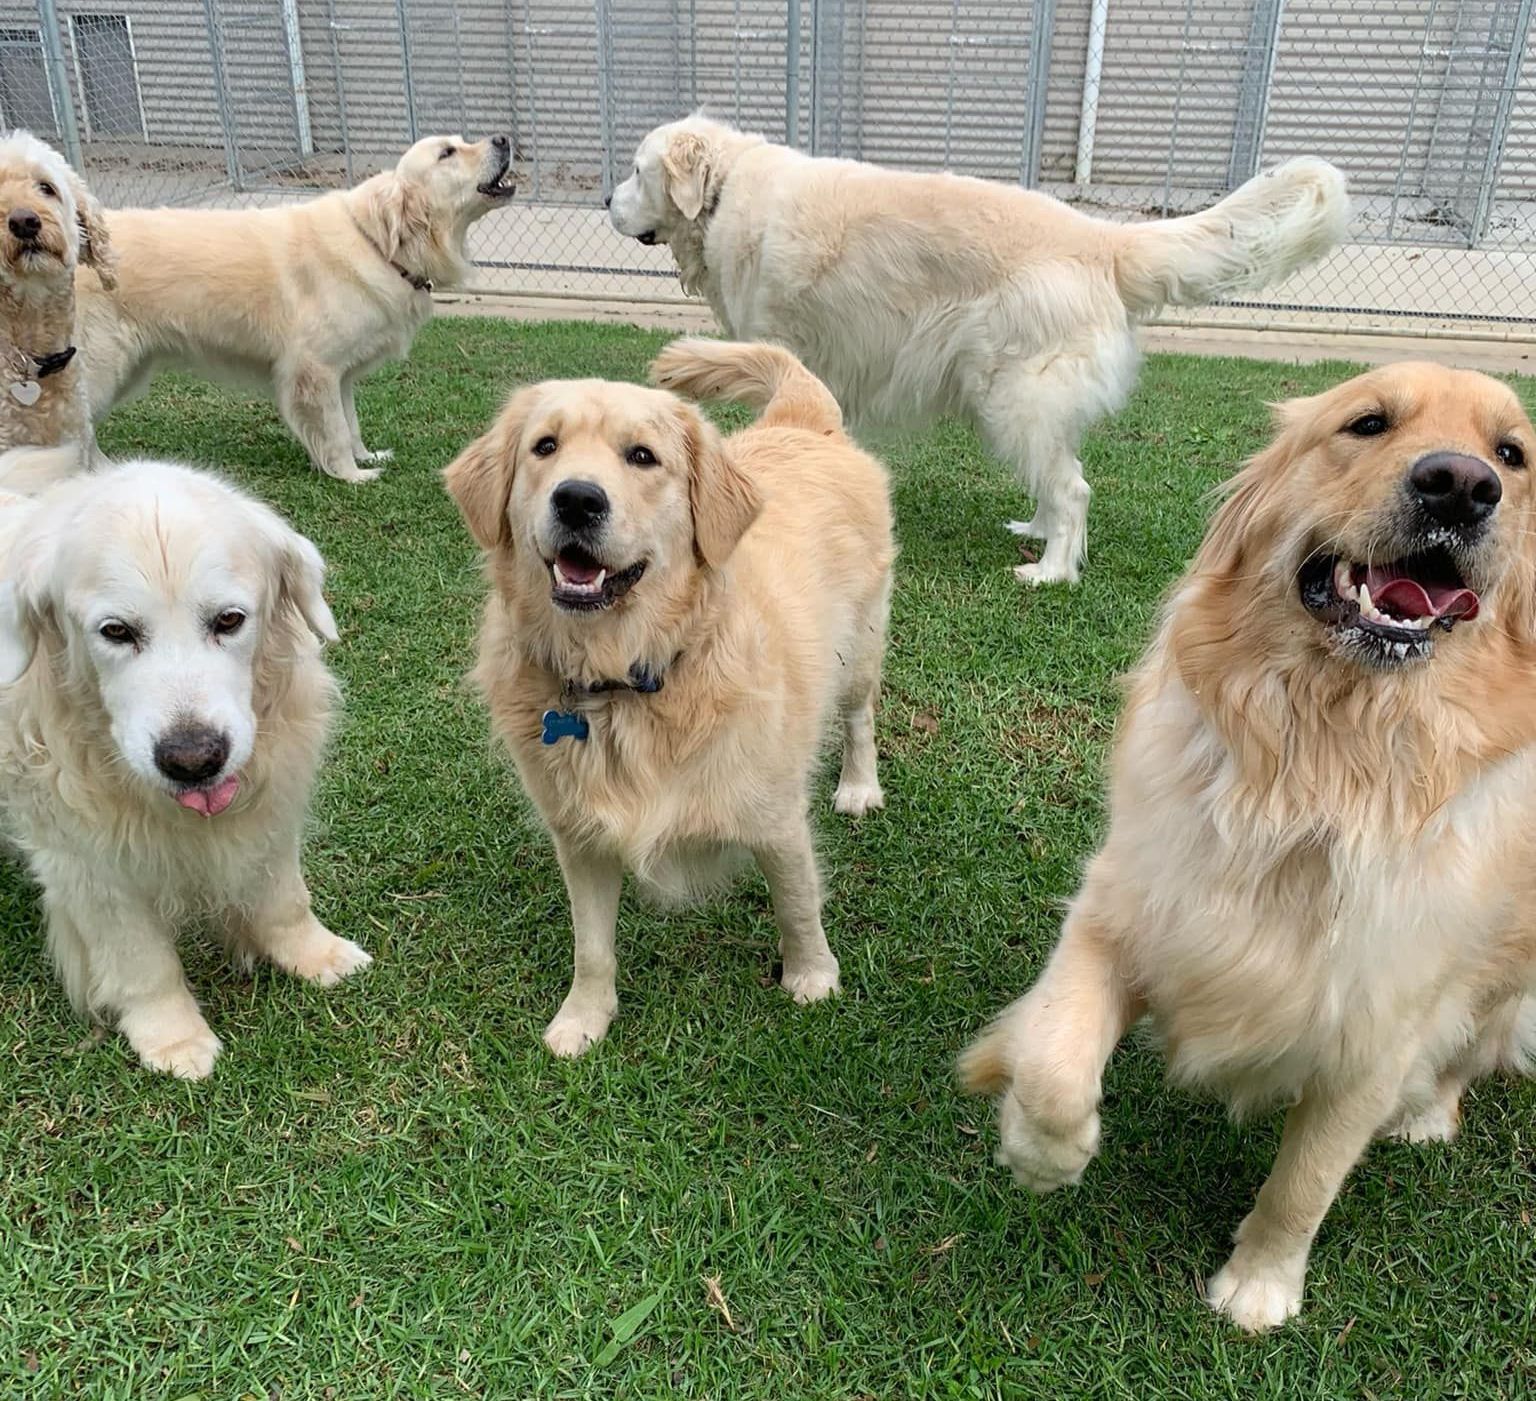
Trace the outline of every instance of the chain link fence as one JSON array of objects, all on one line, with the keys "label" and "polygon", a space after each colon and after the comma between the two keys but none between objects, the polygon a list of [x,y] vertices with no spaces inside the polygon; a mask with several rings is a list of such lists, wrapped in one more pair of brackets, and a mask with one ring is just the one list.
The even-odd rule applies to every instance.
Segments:
[{"label": "chain link fence", "polygon": [[61,145],[110,205],[266,203],[345,185],[383,167],[422,134],[510,132],[520,193],[472,232],[479,290],[609,302],[680,297],[669,254],[622,239],[608,227],[602,204],[647,129],[701,104],[741,125],[816,152],[1031,185],[1108,218],[1159,217],[1199,209],[1258,170],[1294,154],[1321,154],[1345,168],[1357,199],[1351,242],[1322,264],[1251,300],[1195,315],[1229,324],[1408,330],[1536,340],[1536,0],[885,0],[462,0],[119,0],[115,3],[0,4],[0,123],[29,127]]}]

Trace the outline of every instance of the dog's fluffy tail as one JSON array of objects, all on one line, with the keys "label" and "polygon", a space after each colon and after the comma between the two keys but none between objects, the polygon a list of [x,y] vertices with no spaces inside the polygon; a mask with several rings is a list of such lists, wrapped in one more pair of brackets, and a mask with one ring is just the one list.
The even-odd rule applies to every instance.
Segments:
[{"label": "dog's fluffy tail", "polygon": [[1206,211],[1190,216],[1120,227],[1115,269],[1121,297],[1134,313],[1149,314],[1164,305],[1200,306],[1229,295],[1260,290],[1327,254],[1344,239],[1350,208],[1344,175],[1325,160],[1303,156],[1253,178]]},{"label": "dog's fluffy tail", "polygon": [[788,350],[771,344],[719,341],[691,337],[675,341],[663,349],[650,368],[652,383],[694,399],[722,399],[744,403],[761,411],[759,421],[761,425],[796,427],[825,434],[842,434],[842,413],[831,391]]}]

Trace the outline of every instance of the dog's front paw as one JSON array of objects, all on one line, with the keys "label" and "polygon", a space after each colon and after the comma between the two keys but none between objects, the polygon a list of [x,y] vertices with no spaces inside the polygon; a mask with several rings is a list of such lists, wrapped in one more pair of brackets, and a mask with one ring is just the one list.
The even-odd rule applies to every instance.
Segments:
[{"label": "dog's front paw", "polygon": [[1037,525],[1035,517],[1028,521],[1020,521],[1014,520],[1006,523],[1006,529],[1014,535],[1025,538],[1042,539],[1046,538],[1046,532]]},{"label": "dog's front paw", "polygon": [[1018,581],[1030,587],[1059,583],[1073,584],[1077,582],[1076,572],[1049,568],[1039,561],[1016,566],[1013,572]]},{"label": "dog's front paw", "polygon": [[884,807],[885,799],[882,789],[878,782],[867,784],[844,782],[839,784],[834,796],[834,809],[837,813],[856,817]]},{"label": "dog's front paw", "polygon": [[187,1006],[145,1009],[124,1014],[120,1022],[120,1029],[143,1065],[151,1069],[189,1080],[201,1080],[209,1075],[223,1046],[188,998]]},{"label": "dog's front paw", "polygon": [[781,985],[792,997],[795,1002],[802,1005],[823,1000],[840,993],[839,966],[835,958],[808,960],[793,967],[786,966],[781,977]]},{"label": "dog's front paw", "polygon": [[360,452],[354,455],[357,462],[362,463],[378,463],[383,464],[391,462],[394,457],[394,452],[390,449],[369,450],[365,448]]},{"label": "dog's front paw", "polygon": [[335,935],[311,917],[306,925],[286,937],[272,938],[263,941],[273,963],[287,972],[323,987],[330,987],[372,964],[372,957],[358,944]]},{"label": "dog's front paw", "polygon": [[1226,1265],[1208,1282],[1205,1298],[1210,1307],[1249,1333],[1264,1332],[1281,1325],[1298,1313],[1302,1302],[1306,1262],[1304,1254],[1299,1261],[1255,1258],[1240,1245]]},{"label": "dog's front paw", "polygon": [[999,1107],[1000,1144],[996,1154],[997,1164],[1010,1168],[1018,1185],[1042,1195],[1065,1185],[1077,1185],[1098,1149],[1101,1131],[1099,1114],[1094,1109],[1078,1119],[1049,1119],[1021,1098],[1012,1086],[1002,1096]]},{"label": "dog's front paw", "polygon": [[576,1002],[569,996],[545,1031],[543,1038],[546,1047],[557,1057],[570,1059],[580,1057],[605,1037],[614,1016],[614,1011],[586,1001]]}]

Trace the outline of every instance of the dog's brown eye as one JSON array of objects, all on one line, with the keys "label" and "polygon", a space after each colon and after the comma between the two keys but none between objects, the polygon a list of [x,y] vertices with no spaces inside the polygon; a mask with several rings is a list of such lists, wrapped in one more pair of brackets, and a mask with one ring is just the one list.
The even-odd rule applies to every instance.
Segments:
[{"label": "dog's brown eye", "polygon": [[449,146],[442,149],[439,156],[439,161],[451,158],[455,153],[455,147]]},{"label": "dog's brown eye", "polygon": [[38,181],[38,190],[46,197],[52,199],[57,197],[57,190],[50,182],[44,181]]},{"label": "dog's brown eye", "polygon": [[1364,437],[1378,436],[1388,431],[1390,424],[1385,415],[1380,413],[1369,413],[1356,418],[1347,425],[1346,431],[1355,436]]},{"label": "dog's brown eye", "polygon": [[1369,413],[1359,417],[1348,424],[1345,430],[1356,437],[1371,437],[1378,436],[1388,431],[1390,424],[1385,415],[1378,413]]},{"label": "dog's brown eye", "polygon": [[125,645],[133,644],[136,640],[136,635],[133,629],[120,621],[113,620],[103,623],[98,629],[99,635],[108,641],[116,644]]},{"label": "dog's brown eye", "polygon": [[636,445],[631,447],[626,455],[626,459],[631,465],[648,468],[656,466],[658,461],[654,453],[647,447],[643,445]]},{"label": "dog's brown eye", "polygon": [[212,623],[212,630],[216,635],[225,636],[238,632],[246,620],[246,615],[242,610],[233,608],[225,610],[215,617]]},{"label": "dog's brown eye", "polygon": [[1500,461],[1510,468],[1523,468],[1526,464],[1526,457],[1522,447],[1509,441],[1498,445],[1496,449],[1496,454]]},{"label": "dog's brown eye", "polygon": [[558,446],[556,439],[551,436],[544,436],[534,444],[532,451],[537,457],[548,457],[556,451]]}]

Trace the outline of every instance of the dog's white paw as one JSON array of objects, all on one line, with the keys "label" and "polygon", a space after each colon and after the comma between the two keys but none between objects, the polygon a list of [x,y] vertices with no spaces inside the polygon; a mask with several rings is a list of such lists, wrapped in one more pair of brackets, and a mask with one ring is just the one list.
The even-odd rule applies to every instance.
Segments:
[{"label": "dog's white paw", "polygon": [[337,936],[317,923],[296,950],[282,960],[282,966],[295,975],[323,987],[330,987],[372,964],[372,956],[356,943]]},{"label": "dog's white paw", "polygon": [[390,449],[371,450],[364,448],[362,451],[354,454],[355,460],[360,463],[390,463],[394,457],[394,452]]},{"label": "dog's white paw", "polygon": [[1250,1333],[1260,1333],[1279,1326],[1298,1314],[1302,1302],[1306,1261],[1304,1255],[1299,1261],[1247,1260],[1240,1245],[1227,1264],[1207,1283],[1206,1300],[1210,1307]]},{"label": "dog's white paw", "polygon": [[836,813],[852,816],[861,816],[871,811],[883,808],[885,804],[884,792],[878,782],[867,784],[844,782],[839,784],[834,796],[833,806]]},{"label": "dog's white paw", "polygon": [[193,1005],[190,1009],[180,1008],[169,1011],[129,1013],[122,1018],[121,1030],[143,1065],[151,1069],[189,1080],[201,1080],[209,1075],[223,1046]]},{"label": "dog's white paw", "polygon": [[840,993],[839,966],[835,957],[808,961],[792,968],[786,966],[781,977],[781,985],[797,1004],[806,1004],[824,1000]]},{"label": "dog's white paw", "polygon": [[578,1058],[605,1037],[615,1012],[588,1002],[575,1003],[569,996],[544,1032],[543,1040],[548,1049],[559,1058]]},{"label": "dog's white paw", "polygon": [[1403,1114],[1387,1131],[1388,1136],[1414,1144],[1454,1141],[1459,1131],[1460,1119],[1458,1100],[1435,1102],[1421,1111]]},{"label": "dog's white paw", "polygon": [[1046,533],[1036,525],[1036,518],[1026,521],[1010,521],[1006,523],[1006,527],[1009,532],[1019,537],[1035,539],[1046,539]]},{"label": "dog's white paw", "polygon": [[1096,1110],[1070,1123],[1050,1123],[1010,1088],[1001,1098],[999,1106],[1000,1144],[995,1156],[997,1163],[1010,1169],[1018,1185],[1042,1195],[1063,1186],[1077,1184],[1098,1149],[1101,1131],[1100,1118]]},{"label": "dog's white paw", "polygon": [[1075,573],[1056,569],[1050,569],[1038,561],[1019,565],[1014,568],[1014,576],[1019,582],[1032,587],[1049,584],[1064,583],[1073,584],[1077,582]]},{"label": "dog's white paw", "polygon": [[361,484],[373,481],[381,476],[381,468],[361,468],[350,464],[344,467],[340,467],[335,470],[328,470],[327,474],[336,479],[353,484]]}]

